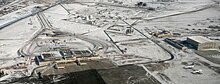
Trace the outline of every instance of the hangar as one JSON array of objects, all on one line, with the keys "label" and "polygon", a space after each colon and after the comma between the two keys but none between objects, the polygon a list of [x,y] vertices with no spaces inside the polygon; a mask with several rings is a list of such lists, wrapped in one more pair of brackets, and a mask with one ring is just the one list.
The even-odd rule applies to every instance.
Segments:
[{"label": "hangar", "polygon": [[196,47],[197,50],[202,50],[213,49],[217,49],[218,47],[217,42],[213,40],[211,40],[203,36],[190,36],[192,37],[188,37],[187,40],[188,43],[191,44]]}]

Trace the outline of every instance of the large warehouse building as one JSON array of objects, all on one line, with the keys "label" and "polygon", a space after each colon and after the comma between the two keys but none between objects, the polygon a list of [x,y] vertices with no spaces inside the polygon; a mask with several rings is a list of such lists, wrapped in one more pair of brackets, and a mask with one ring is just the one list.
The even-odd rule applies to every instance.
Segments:
[{"label": "large warehouse building", "polygon": [[202,50],[213,49],[217,49],[218,47],[218,45],[216,41],[208,39],[208,38],[201,36],[192,36],[187,38],[187,42],[191,44],[196,47],[197,50]]}]

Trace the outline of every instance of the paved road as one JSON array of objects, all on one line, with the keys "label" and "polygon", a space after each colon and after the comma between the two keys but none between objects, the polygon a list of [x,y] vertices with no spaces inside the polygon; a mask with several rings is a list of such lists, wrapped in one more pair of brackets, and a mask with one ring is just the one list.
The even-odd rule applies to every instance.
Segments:
[{"label": "paved road", "polygon": [[37,15],[39,21],[42,27],[38,30],[37,30],[33,36],[32,35],[31,39],[26,42],[18,51],[18,55],[23,56],[29,56],[33,54],[31,53],[30,52],[30,47],[32,47],[33,43],[38,36],[46,30],[48,29],[52,29],[52,25],[50,23],[46,18],[44,14],[41,12],[40,11]]},{"label": "paved road", "polygon": [[159,44],[154,40],[145,35],[144,33],[134,27],[133,26],[133,25],[126,22],[127,21],[121,20],[135,30],[145,37],[147,39],[151,40],[153,42],[166,52],[172,57],[170,58],[165,60],[157,61],[153,61],[157,63],[159,62],[163,62],[168,61],[174,59],[174,55],[168,50]]},{"label": "paved road", "polygon": [[20,3],[24,1],[25,0],[16,0],[0,8],[0,10],[4,10],[3,9],[11,6],[17,3]]},{"label": "paved road", "polygon": [[94,46],[93,49],[93,50],[98,51],[99,50],[103,50],[104,52],[107,51],[108,47],[108,44],[103,41],[95,39],[92,39],[88,37],[78,35],[74,36],[79,39],[83,40],[90,43]]},{"label": "paved road", "polygon": [[217,5],[217,2],[213,2],[213,3],[208,4],[200,7],[193,10],[186,11],[182,12],[178,12],[173,14],[164,15],[162,16],[152,17],[148,18],[150,17],[146,18],[136,18],[144,21],[152,21],[153,20],[165,18],[175,16],[186,14],[192,13],[200,11],[213,7]]}]

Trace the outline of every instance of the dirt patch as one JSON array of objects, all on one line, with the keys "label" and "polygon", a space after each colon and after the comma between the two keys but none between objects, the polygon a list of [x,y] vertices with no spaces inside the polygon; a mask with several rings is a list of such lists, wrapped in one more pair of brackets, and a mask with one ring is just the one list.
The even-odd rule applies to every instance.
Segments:
[{"label": "dirt patch", "polygon": [[170,64],[168,63],[159,63],[155,64],[149,64],[145,65],[149,70],[153,72],[154,71],[159,71],[167,69],[169,66],[170,68]]},{"label": "dirt patch", "polygon": [[98,70],[94,69],[82,71],[76,72],[67,73],[58,75],[46,75],[41,79],[31,77],[29,78],[27,77],[18,79],[10,83],[15,83],[15,84],[19,83],[30,84],[36,83],[37,84],[160,84],[153,76],[149,77],[146,76],[146,72],[147,73],[142,67],[135,65],[125,65],[127,66],[122,66],[114,68],[108,69],[102,69]]}]

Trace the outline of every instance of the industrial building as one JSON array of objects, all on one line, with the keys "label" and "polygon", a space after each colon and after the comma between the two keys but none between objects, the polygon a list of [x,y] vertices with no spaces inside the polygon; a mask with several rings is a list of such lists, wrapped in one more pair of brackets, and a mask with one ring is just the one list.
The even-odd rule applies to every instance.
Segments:
[{"label": "industrial building", "polygon": [[204,50],[213,49],[218,49],[218,45],[216,41],[212,40],[209,39],[203,36],[192,36],[187,38],[187,43],[188,43],[194,46],[197,50],[202,50],[200,51]]},{"label": "industrial building", "polygon": [[63,59],[63,56],[58,52],[52,51],[54,52],[42,52],[40,56],[35,56],[35,58],[34,59],[36,64],[38,65],[42,65],[43,62],[48,62],[49,63],[51,61],[57,61]]},{"label": "industrial building", "polygon": [[164,39],[164,41],[176,48],[184,51],[188,48],[186,47],[182,44],[176,40],[175,39],[171,39],[168,38]]},{"label": "industrial building", "polygon": [[42,52],[41,55],[37,56],[35,56],[34,60],[37,65],[46,65],[50,63],[55,61],[56,62],[59,64],[60,63],[71,63],[75,61],[77,60],[75,59],[86,60],[99,59],[99,56],[96,54],[92,53],[92,51],[86,50],[69,49],[62,49],[59,51],[54,51],[46,52]]}]

